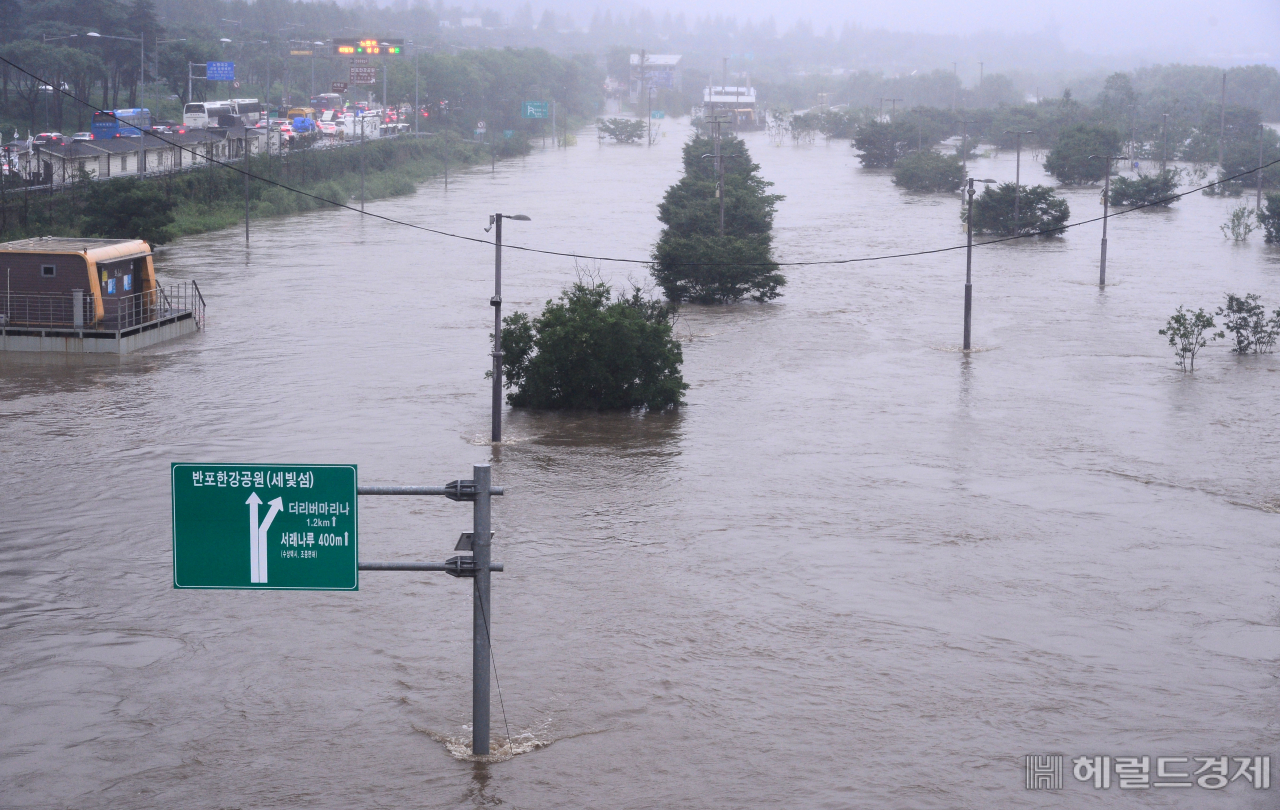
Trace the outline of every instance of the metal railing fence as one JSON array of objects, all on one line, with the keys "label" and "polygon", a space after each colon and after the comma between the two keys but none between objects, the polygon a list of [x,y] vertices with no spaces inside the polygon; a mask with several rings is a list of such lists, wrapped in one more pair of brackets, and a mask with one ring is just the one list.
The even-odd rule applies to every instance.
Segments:
[{"label": "metal railing fence", "polygon": [[93,296],[87,292],[53,293],[0,293],[0,326],[19,328],[81,329],[105,331],[122,331],[186,312],[191,312],[199,327],[203,328],[205,305],[196,282],[176,282],[158,286],[154,289],[130,294],[103,297],[103,312],[100,318],[96,316]]}]

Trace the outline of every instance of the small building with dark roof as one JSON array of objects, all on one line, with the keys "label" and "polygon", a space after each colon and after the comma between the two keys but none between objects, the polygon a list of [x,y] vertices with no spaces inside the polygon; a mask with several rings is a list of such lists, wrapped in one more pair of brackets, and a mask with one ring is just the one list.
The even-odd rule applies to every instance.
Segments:
[{"label": "small building with dark roof", "polygon": [[0,243],[0,265],[4,286],[0,294],[0,350],[125,353],[197,330],[203,323],[203,300],[194,282],[160,285],[156,279],[150,246],[143,240],[45,237]]}]

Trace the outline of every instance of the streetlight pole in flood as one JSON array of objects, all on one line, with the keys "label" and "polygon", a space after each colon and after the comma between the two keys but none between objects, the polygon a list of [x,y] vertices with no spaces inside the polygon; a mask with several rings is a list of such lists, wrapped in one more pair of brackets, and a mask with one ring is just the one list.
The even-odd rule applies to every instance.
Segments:
[{"label": "streetlight pole in flood", "polygon": [[514,215],[496,214],[490,216],[489,226],[485,231],[495,228],[495,291],[490,303],[494,308],[495,316],[492,378],[493,382],[492,391],[491,440],[495,445],[502,440],[501,410],[502,366],[503,353],[501,346],[502,323],[501,306],[502,302],[501,295],[502,223],[503,218],[519,221],[531,221],[530,217],[522,214]]},{"label": "streetlight pole in flood", "polygon": [[1107,233],[1109,214],[1109,187],[1111,162],[1117,159],[1123,159],[1123,156],[1107,156],[1091,155],[1090,159],[1106,159],[1106,168],[1104,186],[1104,212],[1101,245],[1099,279],[1099,286],[1104,288],[1106,281]]},{"label": "streetlight pole in flood", "polygon": [[989,179],[978,180],[967,178],[967,202],[966,225],[967,236],[966,255],[966,275],[964,305],[963,351],[967,352],[971,350],[972,283],[971,278],[973,235],[972,215],[975,192],[974,183],[979,182],[986,184],[996,182]]},{"label": "streetlight pole in flood", "polygon": [[1266,125],[1260,122],[1259,127],[1259,140],[1258,163],[1257,182],[1256,215],[1260,217],[1262,212],[1263,158],[1264,136],[1266,129]]}]

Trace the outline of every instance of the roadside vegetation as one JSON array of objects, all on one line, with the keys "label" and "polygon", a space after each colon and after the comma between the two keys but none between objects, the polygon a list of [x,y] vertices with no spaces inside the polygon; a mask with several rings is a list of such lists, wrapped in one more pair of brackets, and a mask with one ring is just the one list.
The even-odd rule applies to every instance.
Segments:
[{"label": "roadside vegetation", "polygon": [[1158,333],[1167,338],[1183,371],[1193,371],[1197,353],[1212,341],[1230,339],[1232,354],[1240,355],[1272,353],[1280,336],[1280,307],[1268,314],[1258,294],[1247,294],[1243,296],[1227,293],[1225,303],[1215,311],[1222,328],[1216,332],[1211,331],[1220,324],[1202,308],[1190,313],[1180,306]]},{"label": "roadside vegetation", "polygon": [[599,132],[605,136],[611,138],[615,143],[629,144],[637,142],[646,135],[646,121],[635,119],[610,118],[606,119],[598,119],[597,124]]},{"label": "roadside vegetation", "polygon": [[1114,177],[1111,182],[1110,205],[1122,207],[1147,206],[1166,208],[1179,199],[1175,195],[1179,186],[1180,172],[1174,169],[1168,169],[1154,175],[1133,177]]},{"label": "roadside vegetation", "polygon": [[1095,183],[1103,180],[1108,169],[1108,159],[1120,151],[1121,136],[1116,130],[1108,127],[1086,124],[1078,124],[1067,129],[1059,135],[1044,164],[1045,169],[1063,185],[1077,185]]},{"label": "roadside vegetation", "polygon": [[[244,176],[234,169],[215,165],[180,173],[139,179],[130,177],[95,182],[85,177],[62,191],[27,194],[9,187],[0,225],[0,238],[5,240],[42,235],[141,238],[158,245],[181,236],[223,229],[243,222],[245,210]],[[447,163],[452,170],[490,160],[488,146],[443,136],[434,138],[392,138],[373,141],[362,147],[299,150],[283,155],[261,156],[233,164],[263,178],[304,191],[306,196],[256,179],[249,184],[250,219],[297,213],[359,200],[361,149],[365,155],[365,200],[412,194],[418,183],[443,174]],[[514,154],[526,144],[509,142],[500,155]]]},{"label": "roadside vegetation", "polygon": [[747,297],[762,302],[777,298],[786,280],[772,256],[772,226],[775,207],[783,197],[766,192],[772,184],[759,176],[759,166],[753,163],[742,140],[726,136],[721,142],[724,179],[724,235],[719,234],[719,207],[715,161],[708,156],[715,150],[711,138],[695,137],[683,148],[684,177],[669,189],[659,207],[659,219],[665,226],[653,251],[653,274],[669,301],[707,304],[732,303]]},{"label": "roadside vegetation", "polygon": [[1263,209],[1257,213],[1257,217],[1264,234],[1264,241],[1268,244],[1280,244],[1280,193],[1268,193],[1265,198]]},{"label": "roadside vegetation", "polygon": [[674,306],[648,297],[639,289],[613,299],[611,287],[593,276],[580,274],[578,282],[547,303],[540,314],[531,318],[526,313],[515,313],[503,319],[503,370],[508,402],[511,406],[555,410],[665,410],[680,405],[687,386],[681,375],[682,354],[680,344],[673,336]]},{"label": "roadside vegetation", "polygon": [[[1061,234],[1057,229],[1065,225],[1070,216],[1068,203],[1047,186],[1022,186],[1019,193],[1013,183],[1004,183],[997,186],[988,186],[973,199],[973,233],[1007,236],[1045,231],[1047,237]],[[1015,194],[1018,198],[1018,212],[1015,218]],[[962,219],[967,215],[967,209],[962,209]]]},{"label": "roadside vegetation", "polygon": [[924,192],[954,192],[964,184],[966,177],[960,160],[955,157],[940,154],[930,149],[909,154],[899,160],[893,170],[893,183],[909,191]]}]

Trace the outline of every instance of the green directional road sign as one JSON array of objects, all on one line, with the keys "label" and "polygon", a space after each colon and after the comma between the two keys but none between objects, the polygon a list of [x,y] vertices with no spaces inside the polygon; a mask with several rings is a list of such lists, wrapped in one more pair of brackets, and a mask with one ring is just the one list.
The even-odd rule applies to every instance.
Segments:
[{"label": "green directional road sign", "polygon": [[351,465],[173,464],[171,468],[174,588],[321,590],[358,590],[357,466]]},{"label": "green directional road sign", "polygon": [[523,105],[522,117],[530,119],[545,119],[550,118],[549,103],[544,101],[526,101]]},{"label": "green directional road sign", "polygon": [[651,113],[651,119],[665,119],[665,111],[661,110],[652,110]]}]

